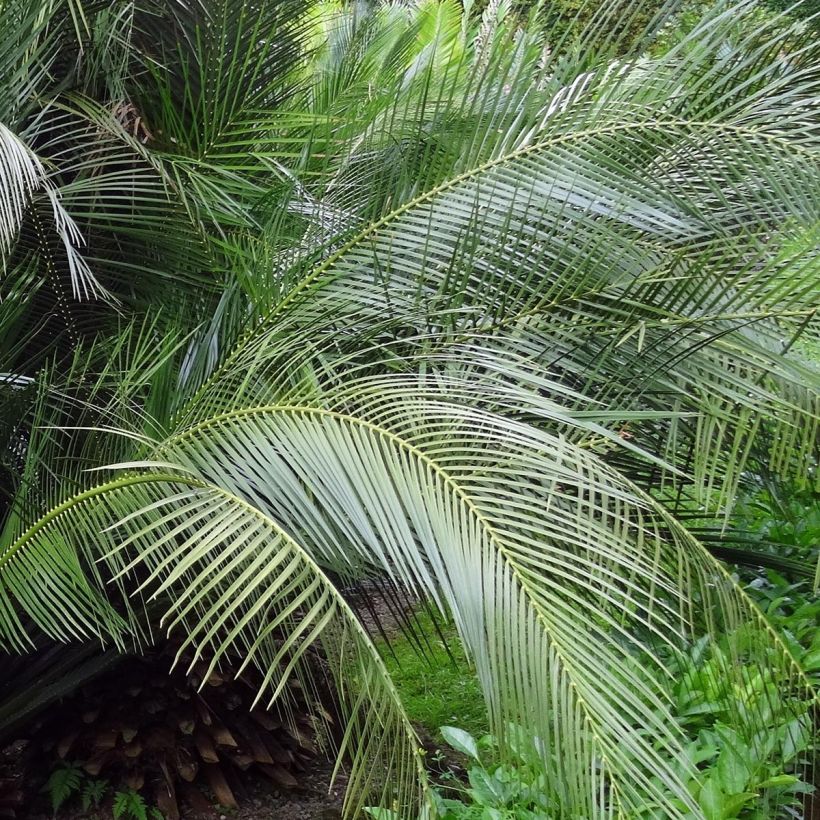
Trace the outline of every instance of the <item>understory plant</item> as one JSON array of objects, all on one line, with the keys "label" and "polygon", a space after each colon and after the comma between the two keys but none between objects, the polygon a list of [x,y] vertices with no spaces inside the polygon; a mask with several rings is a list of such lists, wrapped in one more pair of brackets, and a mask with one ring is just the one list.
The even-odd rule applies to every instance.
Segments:
[{"label": "understory plant", "polygon": [[[804,797],[815,789],[791,772],[799,768],[799,759],[817,752],[809,716],[796,717],[791,723],[769,735],[762,731],[754,738],[743,737],[720,719],[720,714],[709,710],[710,702],[701,700],[700,707],[686,711],[685,727],[692,738],[686,749],[687,758],[697,769],[700,779],[691,783],[693,797],[702,816],[713,818],[760,820],[772,817],[778,806],[789,806],[794,813],[801,814]],[[552,799],[541,760],[543,748],[540,739],[518,726],[508,726],[504,759],[499,763],[498,740],[489,734],[478,738],[459,728],[446,726],[440,729],[446,742],[469,762],[466,775],[462,780],[449,771],[432,795],[436,816],[448,820],[534,820],[558,816],[560,808]],[[367,814],[380,820],[399,820],[406,815],[393,808],[367,807]],[[658,805],[646,804],[634,816],[643,818],[658,818]],[[704,688],[708,699],[714,687],[708,683]]]},{"label": "understory plant", "polygon": [[75,763],[67,762],[55,768],[51,773],[44,787],[52,806],[54,817],[58,817],[58,811],[72,801],[79,805],[83,812],[91,812],[91,816],[97,816],[97,812],[102,809],[104,800],[110,795],[111,812],[115,820],[163,820],[163,815],[156,807],[148,806],[142,796],[134,789],[113,790],[106,780],[89,776],[82,767]]},{"label": "understory plant", "polygon": [[751,596],[765,614],[767,619],[782,635],[792,654],[816,684],[820,681],[820,631],[816,628],[820,619],[820,597],[808,581],[791,583],[780,574],[770,570],[751,581],[747,588]]},{"label": "understory plant", "polygon": [[[332,688],[342,729],[335,734],[340,764],[348,766],[346,816],[377,805],[405,817],[444,811],[432,788],[415,731],[380,649],[350,595],[373,582],[447,613],[478,679],[503,776],[516,791],[535,787],[554,818],[703,818],[747,810],[759,791],[771,818],[799,813],[797,791],[816,777],[805,733],[819,701],[813,682],[735,576],[704,546],[683,509],[719,527],[756,476],[766,473],[809,490],[820,428],[818,367],[804,354],[820,337],[816,306],[820,146],[814,110],[820,92],[819,43],[790,15],[756,16],[753,2],[711,3],[675,44],[654,48],[673,3],[625,44],[619,35],[632,16],[561,37],[546,8],[491,2],[482,11],[451,0],[353,3],[268,0],[1,0],[0,5],[0,215],[3,444],[4,515],[0,535],[0,648],[9,660],[0,713],[13,720],[54,695],[54,680],[92,675],[98,649],[139,652],[171,634],[192,666],[206,658],[203,680],[229,657],[261,680],[255,704],[287,706],[290,682],[306,693]],[[726,781],[720,738],[755,750],[745,773]],[[531,767],[513,784],[522,743]]]}]

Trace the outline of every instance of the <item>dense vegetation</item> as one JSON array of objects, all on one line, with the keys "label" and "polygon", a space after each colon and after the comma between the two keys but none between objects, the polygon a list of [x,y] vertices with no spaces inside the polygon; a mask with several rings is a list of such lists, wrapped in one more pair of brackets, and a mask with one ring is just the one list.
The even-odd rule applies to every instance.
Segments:
[{"label": "dense vegetation", "polygon": [[[203,683],[224,661],[256,678],[261,705],[331,690],[345,730],[334,738],[348,778],[346,813],[391,816],[754,818],[810,816],[816,773],[816,543],[804,535],[816,501],[820,398],[817,303],[820,190],[820,44],[802,17],[733,1],[688,5],[459,3],[454,0],[367,2],[280,0],[0,0],[0,326],[2,517],[0,536],[0,647],[7,676],[0,688],[0,726],[19,727],[44,703],[99,672],[104,652],[141,652],[170,636]],[[431,782],[401,672],[353,600],[362,592],[426,604],[440,615],[414,619],[418,651],[436,659],[439,617],[474,672],[490,733],[481,744],[450,728],[446,737],[473,758],[471,805],[450,803]],[[767,531],[753,523],[755,505],[790,505],[798,507]]]}]

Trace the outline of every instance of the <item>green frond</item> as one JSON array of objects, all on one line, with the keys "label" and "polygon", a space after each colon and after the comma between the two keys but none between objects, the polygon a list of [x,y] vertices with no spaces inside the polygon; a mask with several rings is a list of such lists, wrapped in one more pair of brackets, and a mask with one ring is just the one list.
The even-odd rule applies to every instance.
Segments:
[{"label": "green frond", "polygon": [[[718,564],[665,513],[591,454],[565,440],[489,413],[391,389],[384,383],[356,404],[353,391],[340,411],[316,406],[255,407],[216,417],[170,439],[157,451],[219,482],[278,520],[336,573],[355,576],[369,566],[450,611],[476,667],[495,727],[502,735],[508,722],[531,727],[541,744],[543,763],[559,816],[634,816],[649,803],[666,817],[700,816],[686,784],[699,778],[688,762],[675,711],[675,660],[705,637],[717,644],[721,636],[765,627],[758,613]],[[773,632],[721,660],[721,672],[738,687],[750,686],[750,678],[763,673],[811,701],[814,697],[807,680]],[[745,733],[772,717],[752,709],[738,724]],[[784,700],[775,709],[776,721],[794,718]]]},{"label": "green frond", "polygon": [[[231,492],[183,473],[156,473],[128,476],[97,486],[55,508],[0,555],[0,631],[3,641],[16,645],[25,639],[19,619],[6,620],[14,605],[51,637],[92,636],[149,641],[153,616],[165,631],[183,636],[182,647],[193,647],[196,659],[205,648],[211,649],[211,669],[229,654],[241,658],[239,673],[251,664],[262,672],[264,683],[258,697],[270,704],[285,696],[287,680],[297,674],[313,692],[317,647],[330,665],[338,689],[340,712],[348,721],[338,755],[348,755],[351,767],[345,811],[356,817],[368,800],[411,807],[425,802],[426,778],[417,739],[375,646],[348,605],[310,555],[278,523]],[[115,614],[115,607],[127,606],[127,624]],[[41,585],[46,579],[53,594],[43,599]],[[110,581],[104,585],[98,570],[104,568]],[[97,585],[88,584],[89,567]]]},{"label": "green frond", "polygon": [[59,192],[52,184],[41,161],[18,136],[0,122],[0,221],[0,250],[5,268],[10,251],[22,225],[25,213],[36,195],[43,197],[53,223],[52,229],[60,240],[68,262],[72,289],[75,298],[105,297],[105,293],[78,249],[83,243],[83,239],[73,219],[62,204]]},{"label": "green frond", "polygon": [[[661,120],[657,122],[618,123],[543,138],[420,195],[358,233],[297,282],[211,378],[202,411],[259,402],[273,371],[300,358],[324,336],[339,345],[336,329],[343,320],[348,350],[361,333],[361,351],[370,350],[376,325],[386,334],[429,333],[438,326],[451,335],[494,334],[493,346],[507,355],[537,356],[547,368],[582,378],[580,392],[623,410],[660,407],[654,395],[679,395],[682,412],[697,412],[712,420],[722,412],[707,397],[725,394],[728,404],[792,428],[792,411],[805,416],[795,462],[783,470],[799,476],[804,458],[817,445],[812,400],[796,402],[789,410],[765,384],[803,384],[776,339],[812,312],[803,305],[814,280],[816,257],[808,251],[813,228],[803,230],[805,252],[798,256],[774,255],[755,235],[776,231],[788,206],[794,224],[814,225],[816,198],[777,199],[777,210],[771,210],[757,187],[750,193],[739,176],[746,155],[773,150],[782,181],[793,167],[795,188],[816,186],[816,161],[797,152],[790,167],[784,160],[790,149],[777,140],[763,144],[742,129]],[[736,169],[695,166],[685,184],[697,187],[700,172],[706,202],[699,206],[694,193],[676,195],[678,173],[646,159],[657,151],[694,151],[703,139],[736,157]],[[614,154],[629,156],[619,164],[618,176],[601,179],[595,165]],[[741,213],[746,236],[727,249],[726,237]],[[709,481],[726,474],[703,449]],[[741,415],[733,429],[745,436],[748,416]],[[732,475],[743,473],[745,460],[741,452]],[[726,498],[734,486],[730,478],[720,496]],[[722,202],[710,201],[719,186]]]},{"label": "green frond", "polygon": [[[817,38],[789,16],[758,13],[753,2],[713,2],[670,44],[662,28],[676,4],[574,3],[561,17],[550,4],[411,2],[188,0],[117,5],[79,0],[6,1],[0,14],[0,252],[2,256],[0,396],[11,420],[0,430],[5,503],[0,538],[0,649],[17,654],[51,641],[139,650],[161,629],[181,635],[186,649],[263,672],[262,701],[283,700],[293,675],[311,692],[319,656],[347,721],[338,760],[351,762],[347,816],[376,801],[408,815],[427,800],[426,777],[414,733],[379,654],[339,588],[375,576],[451,616],[475,668],[502,751],[525,726],[556,818],[707,817],[697,796],[705,781],[689,745],[690,716],[711,706],[754,753],[811,775],[811,761],[787,758],[788,737],[809,732],[818,696],[780,638],[693,533],[712,535],[742,487],[765,475],[816,483],[820,419],[817,300],[820,157],[815,109],[820,90]],[[97,484],[107,463],[121,476]]]}]

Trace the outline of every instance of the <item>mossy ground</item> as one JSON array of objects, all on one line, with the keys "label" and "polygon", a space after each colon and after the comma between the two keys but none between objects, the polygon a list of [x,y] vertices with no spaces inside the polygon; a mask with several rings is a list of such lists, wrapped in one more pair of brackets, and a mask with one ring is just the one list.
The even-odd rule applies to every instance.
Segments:
[{"label": "mossy ground", "polygon": [[478,681],[463,651],[454,627],[437,617],[435,622],[426,611],[417,613],[413,631],[426,637],[423,653],[407,633],[400,632],[390,639],[389,646],[382,645],[386,665],[401,696],[410,719],[437,740],[442,741],[438,731],[442,725],[457,726],[478,737],[488,732],[487,714]]}]

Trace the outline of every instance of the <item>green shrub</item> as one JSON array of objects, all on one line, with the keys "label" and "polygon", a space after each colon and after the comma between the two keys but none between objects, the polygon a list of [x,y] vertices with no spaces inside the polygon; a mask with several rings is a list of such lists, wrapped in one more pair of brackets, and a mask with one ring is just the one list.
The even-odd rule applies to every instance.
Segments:
[{"label": "green shrub", "polygon": [[[698,642],[686,657],[679,659],[675,673],[678,680],[674,710],[679,723],[691,740],[686,749],[688,760],[681,762],[698,768],[698,777],[690,781],[690,789],[707,817],[759,820],[774,817],[782,806],[799,807],[804,793],[813,791],[813,786],[801,780],[797,773],[815,749],[811,711],[808,706],[793,702],[769,669],[761,667],[750,676],[745,687],[732,686],[724,672],[728,665],[744,663],[748,647],[760,639],[758,631],[750,627],[740,629],[712,644],[705,640]],[[761,720],[746,724],[746,731],[729,725],[742,726],[733,717],[753,713],[762,718],[768,717],[768,726]],[[792,719],[784,725],[779,717],[787,710],[792,712]],[[642,818],[656,817],[651,806]]]},{"label": "green shrub", "polygon": [[602,43],[613,44],[619,53],[627,52],[640,40],[656,21],[665,4],[663,0],[647,0],[641,3],[630,0],[557,0],[557,2],[545,2],[544,7],[547,22],[553,33],[555,44],[565,37],[568,43],[575,39],[583,39],[585,48],[599,48]]},{"label": "green shrub", "polygon": [[[90,778],[80,765],[74,762],[66,762],[54,769],[42,790],[48,794],[55,817],[63,806],[74,800],[78,800],[83,812],[100,809],[104,799],[111,787],[107,780]],[[134,789],[114,791],[111,800],[111,810],[115,820],[163,820],[164,815],[158,808],[147,804],[144,798]]]},{"label": "green shrub", "polygon": [[[803,19],[808,19],[820,14],[820,0],[802,0],[799,5],[795,5],[795,0],[764,0],[764,5],[775,12],[787,12],[793,16]],[[817,18],[809,21],[812,28],[820,28],[820,22]]]},{"label": "green shrub", "polygon": [[[455,799],[435,791],[434,799],[437,816],[441,820],[534,820],[558,815],[559,807],[547,793],[546,776],[537,762],[538,752],[533,741],[520,727],[508,726],[508,745],[513,757],[497,765],[488,762],[497,758],[498,744],[492,736],[485,735],[478,739],[462,729],[445,725],[439,730],[451,747],[468,758],[472,764],[467,773],[467,784],[460,783],[451,775],[448,793],[461,792],[463,799]],[[400,815],[391,809],[379,808],[367,808],[368,813],[379,820],[399,820]]]}]

